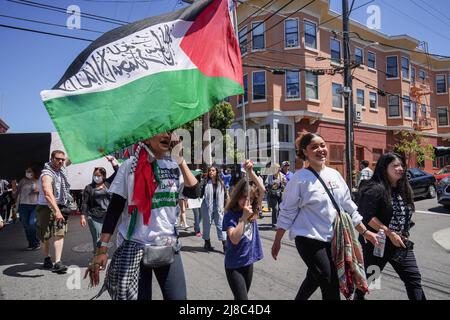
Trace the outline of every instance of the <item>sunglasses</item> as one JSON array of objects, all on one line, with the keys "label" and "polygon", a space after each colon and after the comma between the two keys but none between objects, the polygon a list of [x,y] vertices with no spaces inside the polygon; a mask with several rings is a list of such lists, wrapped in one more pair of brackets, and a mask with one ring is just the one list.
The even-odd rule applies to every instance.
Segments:
[{"label": "sunglasses", "polygon": [[55,157],[54,159],[57,161],[65,161],[66,159],[65,158],[61,158]]}]

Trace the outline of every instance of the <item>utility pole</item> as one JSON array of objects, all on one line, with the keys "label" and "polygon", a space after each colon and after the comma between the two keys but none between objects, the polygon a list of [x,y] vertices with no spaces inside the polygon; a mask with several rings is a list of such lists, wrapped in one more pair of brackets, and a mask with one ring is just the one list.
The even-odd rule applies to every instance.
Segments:
[{"label": "utility pole", "polygon": [[345,150],[346,148],[345,156],[346,182],[351,192],[353,184],[353,176],[352,178],[353,170],[354,137],[353,122],[353,107],[352,84],[350,53],[349,38],[349,9],[348,0],[342,0],[343,24],[343,39],[344,61],[344,86],[343,90],[345,114],[345,135],[346,141]]}]

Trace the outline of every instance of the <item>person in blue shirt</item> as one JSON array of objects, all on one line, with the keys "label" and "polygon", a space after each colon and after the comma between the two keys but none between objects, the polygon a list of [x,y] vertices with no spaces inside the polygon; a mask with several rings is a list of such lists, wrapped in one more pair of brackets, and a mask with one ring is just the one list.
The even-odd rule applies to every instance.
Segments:
[{"label": "person in blue shirt", "polygon": [[253,273],[253,264],[263,258],[263,254],[261,242],[258,231],[257,219],[259,215],[259,210],[265,190],[263,183],[256,175],[253,169],[253,163],[247,159],[244,166],[248,171],[252,184],[248,183],[245,179],[241,179],[234,187],[226,207],[226,211],[223,222],[223,231],[227,232],[227,240],[225,254],[225,269],[227,279],[235,300],[248,300],[248,292],[251,285]]},{"label": "person in blue shirt", "polygon": [[282,164],[282,166],[281,170],[283,174],[284,174],[287,181],[288,183],[289,181],[293,175],[293,174],[290,170],[289,172],[290,163],[288,161],[284,161]]}]

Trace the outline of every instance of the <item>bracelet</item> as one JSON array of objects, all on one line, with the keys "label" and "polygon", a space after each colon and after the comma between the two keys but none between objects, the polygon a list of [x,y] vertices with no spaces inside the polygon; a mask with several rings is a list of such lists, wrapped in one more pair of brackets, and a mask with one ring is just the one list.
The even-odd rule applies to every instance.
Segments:
[{"label": "bracelet", "polygon": [[367,229],[365,229],[361,235],[364,237],[365,233],[369,230]]}]

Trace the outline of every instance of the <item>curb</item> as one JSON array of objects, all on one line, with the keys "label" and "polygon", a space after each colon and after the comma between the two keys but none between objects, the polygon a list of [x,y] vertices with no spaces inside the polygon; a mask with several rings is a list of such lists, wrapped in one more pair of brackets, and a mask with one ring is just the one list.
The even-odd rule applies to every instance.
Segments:
[{"label": "curb", "polygon": [[436,232],[432,235],[434,241],[442,247],[448,253],[450,253],[450,228],[446,228],[448,229],[443,229]]}]

